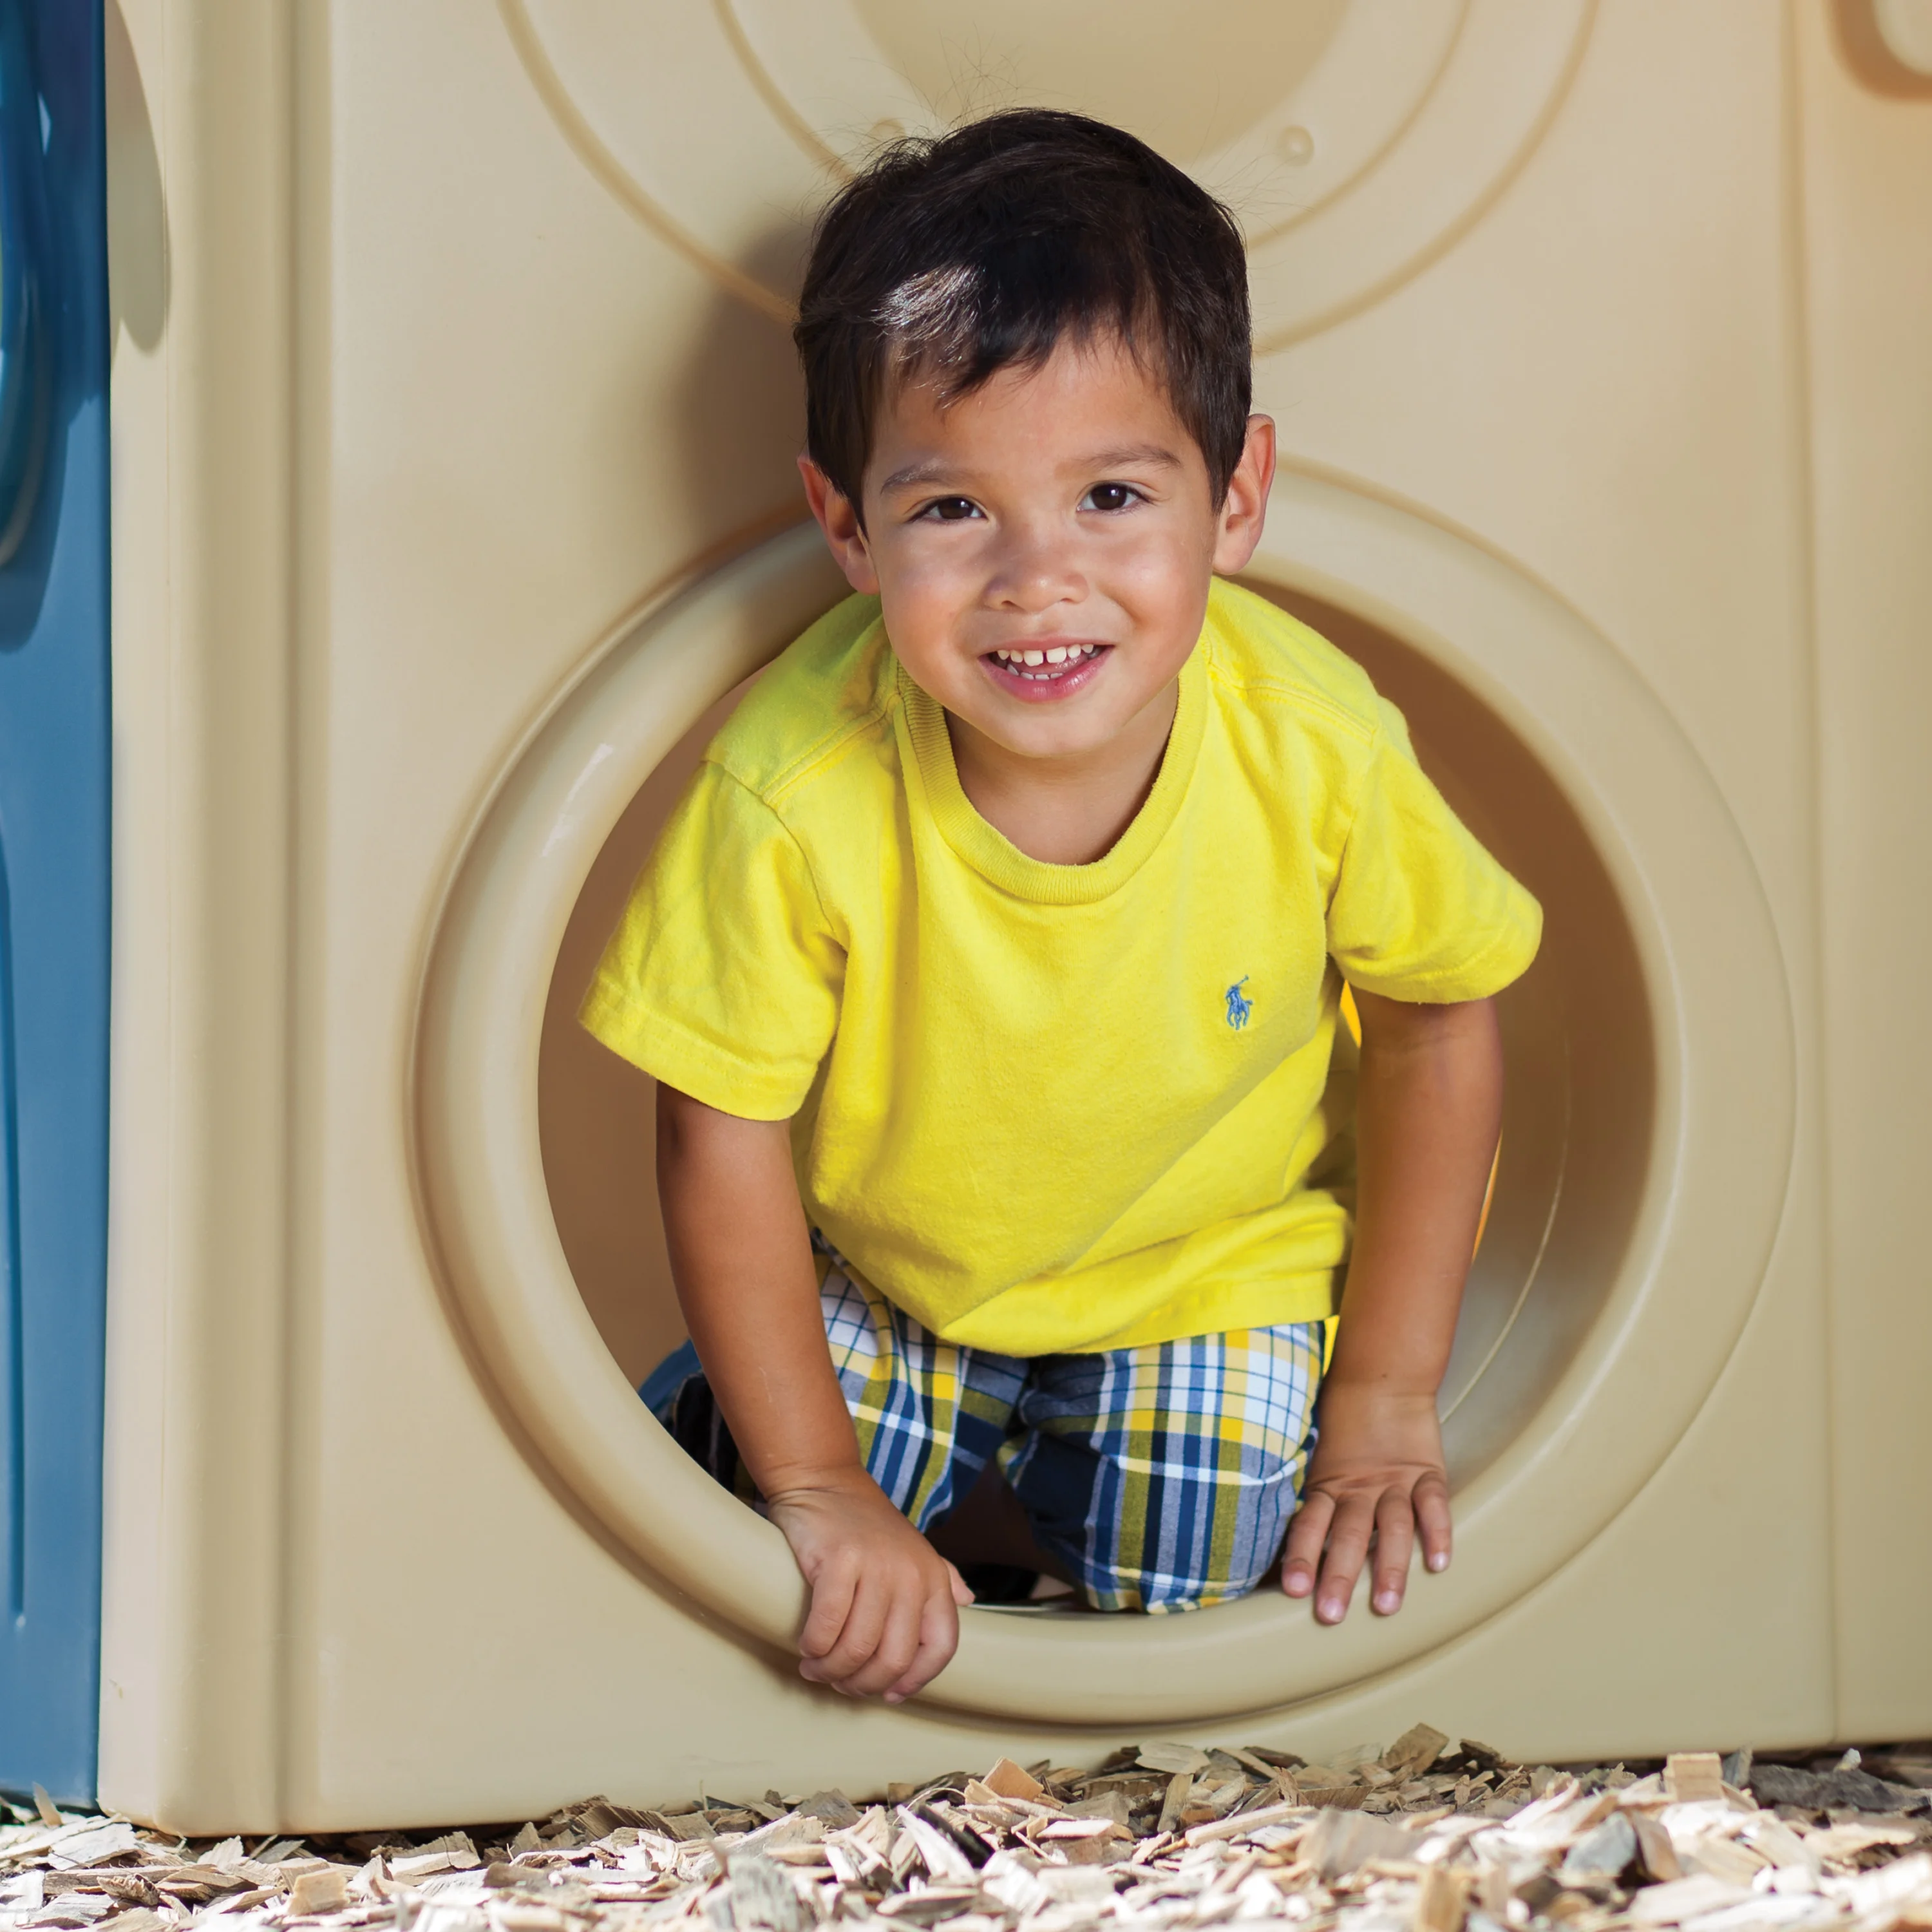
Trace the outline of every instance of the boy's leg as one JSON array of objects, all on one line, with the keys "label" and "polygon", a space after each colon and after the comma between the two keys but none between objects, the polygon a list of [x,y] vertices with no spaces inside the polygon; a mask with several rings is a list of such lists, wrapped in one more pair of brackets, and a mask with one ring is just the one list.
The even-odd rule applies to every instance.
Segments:
[{"label": "boy's leg", "polygon": [[1044,1574],[1070,1582],[1072,1580],[1062,1559],[1039,1543],[1026,1510],[1009,1484],[996,1456],[982,1468],[976,1482],[947,1515],[936,1520],[928,1534],[935,1548],[960,1569],[981,1601],[989,1600],[982,1580],[1003,1572],[1014,1588],[1023,1576],[1028,1589]]},{"label": "boy's leg", "polygon": [[836,1253],[829,1251],[820,1296],[828,1342],[868,1472],[914,1526],[923,1532],[962,1500],[1008,1432],[1027,1364],[942,1342],[888,1300]]},{"label": "boy's leg", "polygon": [[[868,1472],[914,1527],[923,1531],[964,1498],[1009,1430],[1027,1364],[941,1342],[889,1301],[840,1256],[815,1240],[823,1270],[820,1294],[826,1340]],[[646,1380],[639,1393],[685,1450],[744,1501],[757,1499],[692,1346],[687,1342]]]},{"label": "boy's leg", "polygon": [[1002,1465],[1042,1545],[1062,1557],[1084,1598],[1096,1608],[1169,1612],[1207,1606],[1246,1594],[1278,1557],[1305,1468],[1322,1361],[1322,1324],[1316,1322],[1205,1336],[1138,1349],[1040,1358],[1018,1402],[1015,1419],[1023,1431],[1002,1454]]}]

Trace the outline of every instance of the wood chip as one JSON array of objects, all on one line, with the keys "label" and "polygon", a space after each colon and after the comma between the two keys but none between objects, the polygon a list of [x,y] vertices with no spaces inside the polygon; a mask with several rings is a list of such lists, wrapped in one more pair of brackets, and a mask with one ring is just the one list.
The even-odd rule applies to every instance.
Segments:
[{"label": "wood chip", "polygon": [[1468,1873],[1438,1864],[1426,1867],[1418,1890],[1413,1923],[1416,1932],[1461,1932],[1466,1915],[1472,1881]]},{"label": "wood chip", "polygon": [[1664,1773],[1664,1790],[1672,1802],[1687,1802],[1722,1798],[1724,1795],[1720,1758],[1714,1752],[1672,1754],[1667,1758]]},{"label": "wood chip", "polygon": [[1162,1835],[1175,1831],[1192,1789],[1192,1774],[1183,1772],[1174,1774],[1170,1780],[1156,1825],[1156,1832]]},{"label": "wood chip", "polygon": [[1847,1862],[1867,1850],[1881,1846],[1901,1846],[1916,1842],[1918,1834],[1914,1827],[1902,1823],[1850,1821],[1808,1832],[1802,1841],[1804,1850],[1821,1861]]},{"label": "wood chip", "polygon": [[1669,1834],[1658,1820],[1639,1809],[1625,1809],[1622,1814],[1630,1820],[1636,1840],[1639,1858],[1646,1874],[1653,1881],[1670,1882],[1684,1875]]},{"label": "wood chip", "polygon": [[352,1874],[350,1868],[331,1864],[302,1873],[295,1879],[289,1893],[288,1913],[290,1916],[306,1916],[329,1913],[345,1909],[349,1901],[348,1885]]},{"label": "wood chip", "polygon": [[717,1834],[703,1813],[695,1812],[691,1814],[668,1816],[653,1814],[656,1827],[673,1838],[682,1843],[713,1840]]},{"label": "wood chip", "polygon": [[52,1901],[40,1912],[21,1922],[38,1927],[62,1928],[62,1932],[80,1932],[80,1929],[91,1927],[122,1910],[118,1902],[104,1894],[78,1893]]},{"label": "wood chip", "polygon": [[[1264,1747],[1204,1749],[1165,1740],[1115,1750],[1091,1768],[998,1760],[983,1780],[956,1772],[903,1786],[891,1806],[824,1791],[802,1801],[776,1792],[642,1811],[609,1797],[583,1800],[514,1830],[262,1840],[251,1858],[240,1838],[185,1844],[121,1820],[0,1810],[0,1932],[182,1932],[191,1912],[215,1932],[1217,1932],[1228,1926],[1293,1924],[1325,1932],[1932,1932],[1932,1826],[1919,1786],[1874,1774],[1920,1762],[1904,1751],[1820,1758],[1816,1770],[1681,1754],[1669,1768],[1515,1767],[1486,1747],[1418,1725],[1383,1750],[1351,1750],[1314,1764]],[[1780,1778],[1815,1781],[1784,1787],[1845,1802],[1769,1809]]]},{"label": "wood chip", "polygon": [[729,1920],[736,1932],[807,1932],[816,1919],[786,1869],[759,1852],[740,1850],[726,1854],[726,1870],[729,1883]]},{"label": "wood chip", "polygon": [[1269,1826],[1307,1819],[1308,1808],[1298,1802],[1277,1804],[1192,1828],[1185,1834],[1186,1843],[1190,1846],[1234,1838]]},{"label": "wood chip", "polygon": [[1111,1818],[1065,1816],[1042,1825],[1036,1835],[1037,1839],[1058,1841],[1074,1840],[1100,1837],[1124,1835],[1121,1827]]},{"label": "wood chip", "polygon": [[134,1851],[137,1844],[134,1826],[124,1820],[114,1820],[75,1832],[64,1833],[50,1851],[50,1864],[57,1870],[92,1865]]},{"label": "wood chip", "polygon": [[1750,1787],[1761,1801],[1825,1810],[1842,1808],[1870,1812],[1897,1813],[1925,1809],[1932,1795],[1910,1786],[1890,1783],[1856,1766],[1837,1768],[1822,1774],[1774,1764],[1754,1764],[1750,1773]]},{"label": "wood chip", "polygon": [[754,1850],[769,1854],[818,1845],[823,1840],[826,1829],[824,1822],[818,1817],[795,1814],[782,1814],[778,1819],[745,1837],[734,1850],[734,1855],[742,1850]]},{"label": "wood chip", "polygon": [[1420,1723],[1412,1727],[1383,1753],[1379,1761],[1383,1768],[1398,1775],[1414,1775],[1432,1765],[1449,1741],[1445,1733]]},{"label": "wood chip", "polygon": [[473,1869],[482,1863],[472,1840],[464,1831],[454,1831],[432,1840],[416,1848],[418,1856],[440,1852],[447,1857],[452,1869],[462,1870]]},{"label": "wood chip", "polygon": [[1066,1816],[1076,1819],[1106,1819],[1124,1828],[1130,1822],[1131,1811],[1125,1796],[1117,1789],[1108,1789],[1065,1808]]},{"label": "wood chip", "polygon": [[1292,1786],[1302,1803],[1312,1806],[1343,1810],[1359,1808],[1371,1794],[1367,1785],[1351,1782],[1330,1782],[1333,1774],[1324,1772],[1319,1779],[1311,1780],[1307,1770],[1292,1774]]},{"label": "wood chip", "polygon": [[[971,1881],[975,1869],[966,1856],[947,1834],[902,1804],[896,1809],[896,1821],[904,1837],[902,1841],[911,1846],[916,1861],[922,1861],[928,1875],[934,1881]],[[897,1856],[893,1862],[896,1874],[903,1876]],[[905,1868],[909,1871],[914,1860],[909,1858]]]},{"label": "wood chip", "polygon": [[1564,1884],[1578,1886],[1616,1880],[1638,1856],[1636,1829],[1628,1816],[1618,1810],[1594,1826],[1569,1847],[1558,1874]]},{"label": "wood chip", "polygon": [[433,1850],[398,1857],[390,1861],[390,1869],[394,1877],[406,1883],[451,1870],[454,1862],[448,1852],[442,1850]]},{"label": "wood chip", "polygon": [[1413,1854],[1417,1842],[1399,1827],[1380,1819],[1358,1812],[1331,1809],[1321,1812],[1298,1847],[1300,1858],[1328,1882],[1344,1878],[1371,1859],[1398,1858]]},{"label": "wood chip", "polygon": [[993,1793],[1002,1798],[1016,1798],[1037,1804],[1046,1797],[1045,1789],[1039,1781],[1009,1758],[1001,1757],[980,1781]]},{"label": "wood chip", "polygon": [[1751,1901],[1754,1894],[1702,1874],[1640,1892],[1631,1904],[1629,1916],[1632,1924],[1643,1927],[1678,1924],[1724,1908]]},{"label": "wood chip", "polygon": [[1932,1892],[1932,1858],[1919,1853],[1843,1881],[1843,1896],[1855,1916],[1870,1924],[1895,1925],[1908,1920],[1922,1925],[1932,1920],[1932,1907],[1927,1902]]},{"label": "wood chip", "polygon": [[1768,1862],[1738,1840],[1709,1834],[1687,1843],[1672,1839],[1680,1859],[1688,1873],[1700,1872],[1729,1884],[1748,1888]]},{"label": "wood chip", "polygon": [[502,1932],[567,1932],[571,1922],[560,1910],[553,1906],[517,1900],[492,1906],[490,1920]]}]

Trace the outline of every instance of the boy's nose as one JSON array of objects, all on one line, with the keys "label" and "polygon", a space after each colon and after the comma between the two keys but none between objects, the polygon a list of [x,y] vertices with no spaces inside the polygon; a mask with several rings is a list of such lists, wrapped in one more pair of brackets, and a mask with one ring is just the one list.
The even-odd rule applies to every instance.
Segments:
[{"label": "boy's nose", "polygon": [[1046,535],[1018,532],[1004,545],[988,586],[989,600],[997,604],[1031,614],[1043,611],[1060,602],[1079,602],[1088,594],[1088,582],[1064,544]]}]

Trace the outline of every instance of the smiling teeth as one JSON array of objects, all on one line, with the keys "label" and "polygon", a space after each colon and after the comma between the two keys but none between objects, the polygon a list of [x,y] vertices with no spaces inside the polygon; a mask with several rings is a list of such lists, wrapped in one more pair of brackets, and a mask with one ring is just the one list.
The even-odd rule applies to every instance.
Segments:
[{"label": "smiling teeth", "polygon": [[992,654],[998,662],[1020,676],[1042,681],[1054,675],[1054,670],[1036,668],[1052,667],[1060,670],[1098,655],[1099,645],[1075,646],[1055,646],[1043,650],[997,650]]}]

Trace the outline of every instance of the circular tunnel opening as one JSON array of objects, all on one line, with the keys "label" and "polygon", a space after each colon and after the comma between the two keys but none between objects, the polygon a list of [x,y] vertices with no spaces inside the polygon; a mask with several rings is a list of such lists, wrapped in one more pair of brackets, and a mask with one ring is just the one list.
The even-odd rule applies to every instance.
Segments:
[{"label": "circular tunnel opening", "polygon": [[[1546,928],[1538,962],[1498,1000],[1508,1069],[1503,1137],[1490,1211],[1470,1280],[1442,1402],[1452,1480],[1460,1488],[1480,1474],[1527,1426],[1572,1363],[1611,1293],[1634,1234],[1652,1157],[1658,1047],[1637,947],[1617,888],[1578,811],[1542,761],[1490,704],[1426,654],[1352,610],[1258,580],[1252,584],[1348,652],[1406,716],[1420,760],[1466,824],[1543,902]],[[634,1386],[685,1335],[667,1264],[655,1188],[652,1084],[578,1027],[575,1007],[653,839],[708,742],[747,687],[742,685],[705,711],[638,790],[600,849],[569,917],[548,990],[538,1069],[538,1127],[544,1180],[561,1246],[586,1309],[627,1381]]]},{"label": "circular tunnel opening", "polygon": [[[1474,829],[1543,898],[1549,920],[1541,962],[1502,1003],[1510,1085],[1497,1191],[1444,1395],[1460,1555],[1450,1573],[1420,1581],[1401,1615],[1318,1629],[1302,1605],[1265,1590],[1198,1617],[972,1619],[931,1701],[1012,1722],[1172,1723],[1286,1707],[1436,1652],[1532,1590],[1588,1546],[1665,1466],[1722,1375],[1761,1289],[1786,1209],[1797,1117],[1790,986],[1763,886],[1720,789],[1664,705],[1612,641],[1533,576],[1464,535],[1330,479],[1294,473],[1277,480],[1280,534],[1253,577],[1356,655],[1409,716],[1424,760]],[[578,1032],[572,1010],[638,863],[737,686],[840,593],[821,542],[808,525],[779,533],[625,618],[554,694],[505,766],[454,861],[424,959],[410,1101],[424,1234],[452,1320],[487,1395],[544,1481],[651,1588],[667,1588],[781,1652],[795,1642],[804,1597],[782,1536],[720,1491],[649,1418],[634,1385],[680,1333],[656,1218],[649,1084]]]}]

